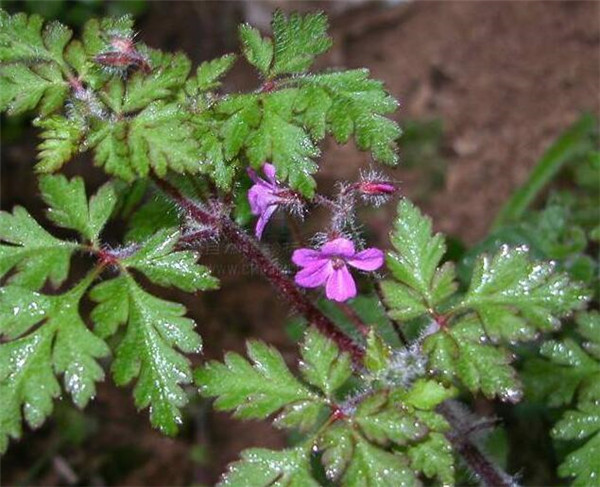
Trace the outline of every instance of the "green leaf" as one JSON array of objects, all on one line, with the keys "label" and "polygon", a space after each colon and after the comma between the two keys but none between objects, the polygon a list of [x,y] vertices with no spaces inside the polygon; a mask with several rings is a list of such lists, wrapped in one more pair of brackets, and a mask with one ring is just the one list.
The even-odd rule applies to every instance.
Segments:
[{"label": "green leaf", "polygon": [[18,338],[27,332],[31,327],[45,318],[52,306],[52,300],[47,296],[23,287],[13,285],[10,285],[0,288],[0,334],[4,335],[11,340]]},{"label": "green leaf", "polygon": [[12,63],[21,62],[31,64],[53,61],[61,65],[63,51],[72,35],[72,31],[58,22],[48,23],[42,31],[44,20],[38,15],[27,16],[23,13],[18,13],[12,16],[0,9],[0,63]]},{"label": "green leaf", "polygon": [[315,57],[325,52],[331,47],[332,41],[327,35],[328,22],[326,16],[322,13],[302,15],[293,12],[288,18],[278,9],[274,14],[272,22],[274,51],[273,55],[274,61],[269,74],[272,77],[284,74],[291,74],[304,72],[312,65]]},{"label": "green leaf", "polygon": [[302,374],[306,381],[322,390],[327,397],[332,397],[335,391],[341,387],[352,375],[352,365],[351,358],[348,353],[340,351],[334,342],[317,331],[313,327],[309,327],[306,333],[305,337],[301,350],[303,360],[301,362],[300,366]]},{"label": "green leaf", "polygon": [[158,176],[164,177],[168,169],[181,173],[190,172],[198,172],[200,168],[197,156],[198,146],[192,135],[192,128],[187,122],[187,115],[177,104],[165,104],[161,102],[156,102],[149,105],[131,121],[129,136],[129,145],[131,153],[130,163],[135,169],[139,175],[146,175],[151,167]]},{"label": "green leaf", "polygon": [[[567,455],[557,472],[563,477],[575,476],[573,485],[584,486],[593,484],[600,475],[597,459],[600,454],[600,381],[600,362],[596,353],[599,340],[600,316],[597,310],[577,315],[577,331],[581,337],[591,341],[583,343],[583,347],[576,341],[574,336],[559,341],[555,340],[546,341],[539,351],[547,360],[537,358],[528,360],[525,364],[524,376],[528,394],[537,400],[545,399],[549,406],[557,407],[577,401],[576,409],[568,410],[551,431],[552,437],[562,440],[579,441],[578,447]],[[582,439],[587,441],[581,444]]]},{"label": "green leaf", "polygon": [[202,62],[196,72],[196,77],[192,80],[195,94],[197,91],[201,92],[210,91],[220,87],[221,83],[219,79],[225,75],[232,67],[236,60],[236,56],[233,54],[227,54],[219,58],[209,61]]},{"label": "green leaf", "polygon": [[72,35],[71,30],[57,22],[48,23],[43,30],[43,19],[36,15],[28,16],[22,13],[10,15],[0,10],[0,63],[6,64],[0,67],[0,110],[8,110],[9,114],[18,114],[36,108],[39,104],[42,117],[62,107],[69,90],[67,82],[64,78],[60,67],[65,65],[63,58],[63,52]]},{"label": "green leaf", "polygon": [[[3,403],[0,414],[0,450],[6,443],[5,436],[20,437],[21,406],[27,423],[37,428],[52,411],[52,399],[59,395],[60,388],[53,374],[64,374],[64,389],[69,393],[78,407],[83,408],[96,393],[95,382],[104,379],[104,372],[95,359],[109,355],[108,346],[88,329],[78,313],[79,301],[93,278],[93,274],[65,294],[54,296],[43,295],[21,287],[11,286],[0,290],[0,317],[3,323],[0,331],[13,340],[0,345],[0,390]],[[37,323],[41,325],[31,333],[27,334]]]},{"label": "green leaf", "polygon": [[327,428],[319,440],[318,446],[323,452],[322,457],[322,461],[327,478],[333,481],[338,479],[342,475],[351,459],[354,451],[354,440],[352,431],[347,424],[338,422]]},{"label": "green leaf", "polygon": [[451,445],[443,434],[433,432],[424,441],[416,445],[408,447],[407,454],[410,459],[412,468],[422,473],[429,478],[437,478],[445,485],[455,485],[454,468],[454,458]]},{"label": "green leaf", "polygon": [[379,393],[371,396],[361,402],[356,411],[354,418],[366,438],[375,443],[385,446],[392,442],[398,445],[404,445],[409,442],[422,438],[427,432],[426,426],[407,410],[403,409],[401,405],[397,405],[389,401],[387,393]]},{"label": "green leaf", "polygon": [[291,187],[301,192],[304,196],[312,197],[316,183],[311,176],[317,169],[317,164],[311,159],[319,154],[318,148],[314,145],[306,132],[301,128],[288,121],[292,119],[292,109],[295,94],[295,90],[284,90],[272,94],[262,99],[263,111],[261,122],[257,129],[250,133],[246,140],[246,153],[252,166],[259,168],[266,161],[271,161],[277,167],[277,175],[280,180],[289,180]]},{"label": "green leaf", "polygon": [[576,318],[577,330],[580,335],[587,340],[583,346],[588,353],[599,361],[600,361],[600,312],[597,310],[590,310],[584,313],[580,313]]},{"label": "green leaf", "polygon": [[48,204],[47,217],[59,226],[75,230],[93,242],[96,242],[100,232],[109,218],[116,203],[116,196],[111,184],[107,183],[99,189],[97,193],[88,200],[86,193],[83,178],[77,177],[68,180],[64,175],[51,176],[47,175],[40,178],[40,187],[44,201]]},{"label": "green leaf", "polygon": [[148,293],[139,286],[130,275],[123,275],[115,279],[97,285],[90,294],[91,299],[100,303],[92,315],[103,336],[113,333],[119,324],[127,322],[125,334],[117,348],[112,368],[113,378],[118,385],[125,385],[138,378],[133,391],[136,406],[141,410],[149,406],[151,423],[165,434],[174,435],[182,419],[180,408],[187,403],[187,396],[181,386],[191,382],[192,378],[189,360],[175,350],[175,346],[184,353],[198,353],[201,349],[201,338],[193,330],[195,325],[192,320],[184,317],[185,309],[182,305],[157,298]]},{"label": "green leaf", "polygon": [[198,144],[192,134],[192,128],[189,124],[187,113],[175,104],[166,104],[160,100],[149,105],[129,121],[103,122],[93,128],[86,143],[95,150],[95,163],[103,168],[109,174],[115,175],[127,181],[131,181],[138,177],[146,177],[152,169],[159,177],[164,177],[169,169],[182,173],[198,173],[201,168],[198,158]]},{"label": "green leaf", "polygon": [[102,123],[99,127],[95,127],[90,133],[87,139],[87,145],[94,150],[94,160],[96,165],[103,167],[106,173],[117,176],[126,181],[130,181],[135,178],[136,172],[131,166],[127,142],[128,126],[127,121],[118,121],[114,123]]},{"label": "green leaf", "polygon": [[582,486],[593,485],[600,476],[600,466],[598,460],[600,456],[600,397],[594,402],[584,403],[579,406],[578,410],[568,411],[552,430],[552,436],[559,439],[568,440],[581,440],[589,438],[581,447],[570,453],[559,467],[558,473],[563,477],[576,476],[573,485]]},{"label": "green leaf", "polygon": [[385,299],[391,309],[390,316],[396,319],[408,319],[416,317],[432,309],[451,295],[456,289],[453,268],[450,263],[438,268],[446,249],[443,236],[439,234],[433,235],[431,220],[421,214],[417,208],[407,200],[402,200],[398,206],[398,213],[391,236],[391,242],[396,251],[388,253],[387,265],[396,281],[387,280],[382,282],[382,290]]},{"label": "green leaf", "polygon": [[554,427],[552,433],[554,437],[566,440],[579,440],[584,439],[600,431],[600,403],[594,402],[587,402],[580,405],[578,410],[567,411],[563,417]]},{"label": "green leaf", "polygon": [[387,485],[392,486],[412,486],[417,485],[417,480],[409,467],[403,457],[386,451],[371,444],[356,434],[353,456],[342,479],[342,485],[349,487],[355,487]]},{"label": "green leaf", "polygon": [[303,401],[295,403],[291,406],[285,407],[273,422],[274,426],[280,429],[293,429],[302,433],[306,433],[314,430],[319,425],[325,421],[331,410],[322,403],[311,401]]},{"label": "green leaf", "polygon": [[11,277],[10,282],[37,290],[41,288],[48,278],[56,288],[66,279],[69,269],[71,254],[79,246],[75,243],[57,239],[44,230],[29,214],[24,208],[16,206],[11,214],[7,212],[0,212],[0,240],[6,242],[0,246],[0,276],[3,276],[16,266],[16,273]]},{"label": "green leaf", "polygon": [[580,313],[576,318],[578,332],[582,337],[591,340],[580,345],[574,338],[567,338],[561,341],[553,340],[546,341],[540,349],[540,353],[545,359],[535,358],[526,361],[524,369],[524,377],[528,395],[537,400],[546,400],[549,406],[556,407],[571,403],[575,399],[583,403],[598,401],[600,397],[600,362],[597,355],[599,337],[600,321],[600,315],[596,310],[584,313]]},{"label": "green leaf", "polygon": [[392,319],[401,321],[413,319],[429,312],[429,308],[427,307],[420,294],[412,289],[406,286],[390,280],[385,280],[380,283],[381,290],[384,297],[385,302],[389,308],[388,314]]},{"label": "green leaf", "polygon": [[374,329],[370,329],[367,339],[367,347],[364,361],[366,367],[369,372],[376,374],[388,369],[391,355],[391,347],[384,342],[382,338],[378,335]]},{"label": "green leaf", "polygon": [[231,188],[237,164],[233,161],[227,161],[225,157],[223,144],[213,133],[207,133],[202,136],[200,144],[200,153],[204,164],[210,164],[210,169],[204,171],[209,173],[212,179],[220,189],[226,190]]},{"label": "green leaf", "polygon": [[355,134],[357,146],[362,150],[370,150],[377,161],[392,164],[397,163],[396,142],[402,132],[396,123],[383,116],[395,111],[398,105],[397,101],[385,91],[383,83],[369,78],[369,71],[364,69],[304,76],[294,80],[301,88],[295,104],[295,110],[300,113],[300,118],[315,140],[321,140],[328,130],[339,143],[346,143],[351,135]]},{"label": "green leaf", "polygon": [[319,483],[315,481],[311,474],[310,457],[309,452],[302,448],[286,449],[279,451],[275,451],[259,448],[252,448],[242,452],[240,460],[230,465],[227,472],[222,480],[218,485],[222,487],[266,487],[270,486],[287,487],[318,487]]},{"label": "green leaf", "polygon": [[242,418],[253,418],[262,419],[285,407],[292,407],[296,404],[306,401],[318,401],[319,397],[302,384],[292,375],[279,352],[261,342],[248,341],[247,348],[252,364],[238,354],[230,352],[226,354],[224,364],[213,360],[195,372],[195,382],[199,386],[201,394],[206,397],[217,397],[215,408],[219,410],[235,410],[235,416]]},{"label": "green leaf", "polygon": [[520,247],[513,250],[505,246],[492,258],[483,255],[476,264],[469,289],[460,307],[474,309],[478,314],[489,337],[495,341],[500,339],[515,340],[525,340],[533,338],[537,328],[546,331],[556,329],[560,324],[558,319],[583,306],[587,299],[586,292],[580,284],[572,282],[565,274],[555,272],[552,264],[541,262],[534,262],[529,259],[527,249]]},{"label": "green leaf", "polygon": [[48,322],[46,326],[53,326],[55,321],[57,333],[53,349],[53,358],[55,373],[64,374],[64,389],[71,394],[74,402],[78,407],[83,408],[96,394],[95,382],[104,380],[104,372],[95,359],[109,355],[109,349],[105,342],[92,333],[85,325],[80,316],[77,309],[78,302],[68,305],[65,299],[61,299],[56,302],[62,311],[57,312]]},{"label": "green leaf", "polygon": [[123,277],[109,280],[99,283],[90,291],[89,296],[94,302],[98,303],[92,311],[90,316],[94,326],[95,333],[102,338],[106,338],[115,334],[120,325],[127,322],[129,315],[129,299],[127,298],[129,291],[127,279]]},{"label": "green leaf", "polygon": [[541,355],[550,360],[532,359],[526,362],[524,376],[528,392],[534,399],[546,399],[550,407],[557,407],[569,403],[574,399],[577,392],[583,397],[587,397],[588,393],[600,379],[600,363],[591,357],[571,338],[560,341],[550,340],[544,343],[540,350]]},{"label": "green leaf", "polygon": [[0,110],[7,111],[9,115],[20,114],[39,107],[40,116],[44,117],[62,107],[67,97],[69,90],[68,83],[64,80],[61,72],[56,64],[41,64],[30,67],[22,64],[11,64],[0,67]]},{"label": "green leaf", "polygon": [[135,253],[120,262],[123,266],[135,269],[143,274],[154,283],[167,287],[177,287],[188,292],[218,288],[218,280],[211,275],[209,270],[204,266],[196,264],[198,255],[191,251],[174,251],[180,236],[179,231],[171,229],[163,229],[145,241]]},{"label": "green leaf", "polygon": [[4,344],[0,348],[0,452],[5,452],[8,442],[8,437],[19,438],[21,434],[21,413],[32,428],[39,427],[51,412],[53,407],[53,399],[60,395],[60,387],[52,371],[51,350],[51,344],[53,336],[53,329],[46,327],[41,327],[35,332],[21,339]]},{"label": "green leaf", "polygon": [[417,485],[417,480],[408,465],[405,456],[391,453],[370,443],[352,429],[349,425],[335,424],[326,430],[319,442],[319,446],[323,451],[322,460],[327,477],[334,482],[341,477],[340,485],[354,487],[388,485],[392,486]]},{"label": "green leaf", "polygon": [[189,74],[191,67],[191,63],[187,56],[181,53],[171,54],[152,50],[150,62],[153,70],[149,74],[138,70],[128,79],[125,98],[122,108],[123,112],[131,112],[145,108],[154,101],[171,97],[183,86]]},{"label": "green leaf", "polygon": [[[220,134],[223,140],[223,151],[225,158],[229,160],[239,153],[252,129],[259,125],[262,115],[258,97],[254,95],[245,95],[233,96],[229,95],[217,107],[217,113],[226,117],[220,128]],[[210,125],[206,129],[211,132]]]},{"label": "green leaf", "polygon": [[257,29],[247,24],[244,24],[239,27],[239,35],[242,46],[242,50],[245,57],[250,64],[257,68],[261,75],[265,77],[268,75],[273,56],[273,46],[270,38],[263,38]]},{"label": "green leaf", "polygon": [[490,398],[497,396],[506,401],[516,402],[522,397],[521,386],[517,379],[514,369],[509,365],[511,361],[510,353],[502,348],[486,344],[486,339],[484,331],[479,321],[471,317],[466,317],[450,328],[442,330],[427,337],[423,343],[423,352],[429,356],[429,366],[443,377],[449,379],[456,377],[472,392],[480,392]]},{"label": "green leaf", "polygon": [[42,141],[38,146],[38,162],[35,167],[36,171],[43,173],[49,173],[61,169],[63,165],[71,160],[80,150],[80,143],[86,131],[86,128],[81,120],[75,119],[69,119],[59,115],[55,115],[50,117],[37,120],[34,120],[34,124],[42,129],[40,136]]},{"label": "green leaf", "polygon": [[400,396],[402,401],[406,404],[422,410],[431,410],[444,401],[456,397],[457,391],[454,387],[447,387],[435,381],[421,378],[416,381],[409,390],[405,392]]},{"label": "green leaf", "polygon": [[128,229],[125,238],[125,242],[142,242],[161,230],[171,228],[178,228],[182,223],[178,208],[170,199],[160,193],[152,194],[151,199],[140,207],[128,220]]}]

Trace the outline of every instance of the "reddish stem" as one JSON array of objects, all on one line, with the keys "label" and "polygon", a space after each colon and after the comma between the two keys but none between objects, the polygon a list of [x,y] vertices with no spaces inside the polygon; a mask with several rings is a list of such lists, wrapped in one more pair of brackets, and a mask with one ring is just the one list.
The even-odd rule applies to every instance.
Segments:
[{"label": "reddish stem", "polygon": [[360,317],[352,307],[344,302],[339,302],[341,303],[337,303],[340,309],[364,337],[367,337],[369,333],[369,327],[364,323]]},{"label": "reddish stem", "polygon": [[[271,260],[254,239],[252,238],[227,216],[214,214],[202,208],[181,194],[179,190],[164,180],[155,179],[157,185],[168,194],[197,222],[210,226],[233,243],[243,256],[260,269],[271,283],[288,301],[295,311],[301,314],[322,333],[330,338],[342,349],[350,353],[355,364],[361,368],[365,350],[339,330],[297,287],[295,283]],[[478,475],[484,485],[491,487],[513,487],[517,484],[505,473],[490,462],[473,442],[450,406],[445,403],[438,406],[438,411],[446,418],[453,430],[446,434],[450,442],[472,470]],[[331,419],[338,420],[343,412],[333,409]]]},{"label": "reddish stem", "polygon": [[156,180],[157,184],[179,204],[188,214],[192,218],[202,224],[210,226],[218,230],[222,236],[232,243],[245,258],[260,270],[271,283],[288,301],[294,310],[303,316],[322,333],[334,341],[341,349],[350,353],[357,366],[362,366],[362,360],[365,350],[337,328],[335,324],[318,309],[296,285],[262,249],[255,240],[251,237],[226,215],[216,215],[208,211],[182,195],[179,190],[164,180]]},{"label": "reddish stem", "polygon": [[460,454],[471,469],[481,480],[482,484],[488,487],[514,487],[517,485],[512,478],[490,461],[469,438],[469,433],[472,432],[470,427],[465,427],[460,417],[452,406],[452,402],[446,402],[439,405],[437,409],[445,418],[453,429],[447,433],[446,436],[456,451]]}]

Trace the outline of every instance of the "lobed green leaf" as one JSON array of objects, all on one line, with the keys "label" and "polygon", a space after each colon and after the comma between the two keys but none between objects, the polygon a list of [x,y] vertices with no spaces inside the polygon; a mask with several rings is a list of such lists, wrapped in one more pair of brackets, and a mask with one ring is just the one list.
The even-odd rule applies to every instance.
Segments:
[{"label": "lobed green leaf", "polygon": [[328,50],[332,46],[332,41],[327,35],[328,22],[326,17],[322,12],[318,13],[302,15],[293,12],[288,18],[278,9],[274,13],[272,22],[273,36],[273,63],[269,73],[271,77],[286,74],[300,73],[305,71],[314,63],[314,58]]},{"label": "lobed green leaf", "polygon": [[69,180],[63,175],[51,176],[47,175],[40,178],[40,186],[42,197],[49,207],[47,211],[47,217],[59,226],[75,230],[92,242],[96,242],[101,231],[108,220],[116,203],[116,196],[111,184],[107,183],[99,189],[97,193],[88,200],[86,193],[83,178],[76,177]]},{"label": "lobed green leaf", "polygon": [[191,251],[174,251],[180,235],[179,231],[171,229],[162,229],[143,243],[139,249],[129,257],[124,258],[121,262],[123,266],[135,269],[143,274],[154,283],[168,287],[177,287],[188,292],[218,288],[218,280],[211,275],[209,270],[204,266],[197,264],[198,255]]},{"label": "lobed green leaf", "polygon": [[48,279],[56,288],[66,279],[69,270],[71,254],[79,246],[73,242],[68,242],[55,238],[40,226],[29,214],[24,208],[18,206],[13,209],[13,213],[0,212],[0,240],[6,243],[0,245],[0,276],[3,276],[16,266],[16,272],[10,277],[10,282],[37,290],[41,288]]},{"label": "lobed green leaf", "polygon": [[36,171],[43,173],[50,173],[61,169],[63,165],[72,159],[80,150],[80,144],[87,130],[82,121],[78,119],[69,119],[65,117],[57,115],[52,116],[34,121],[34,124],[42,129],[40,136],[42,141],[38,146],[38,162],[35,167]]},{"label": "lobed green leaf", "polygon": [[351,358],[348,353],[340,351],[334,342],[317,331],[310,327],[307,332],[301,348],[302,360],[300,364],[300,369],[306,381],[318,388],[328,397],[332,397],[336,390],[340,388],[352,375],[352,365]]},{"label": "lobed green leaf", "polygon": [[279,352],[261,342],[249,341],[247,345],[248,354],[252,362],[247,361],[239,355],[231,352],[226,354],[224,363],[212,361],[195,372],[195,380],[203,396],[210,397],[216,396],[215,407],[220,410],[235,410],[235,416],[242,418],[264,418],[281,409],[299,403],[319,401],[319,397],[296,379],[289,370]]},{"label": "lobed green leaf", "polygon": [[151,423],[165,434],[174,435],[182,418],[180,408],[186,404],[188,399],[181,385],[191,382],[192,378],[189,360],[175,350],[175,346],[184,353],[200,352],[202,339],[194,331],[195,324],[192,320],[184,317],[185,309],[182,305],[157,298],[143,290],[130,275],[123,275],[112,280],[97,285],[90,294],[91,298],[101,304],[91,315],[103,336],[114,333],[119,324],[127,322],[126,333],[116,349],[115,359],[111,367],[114,380],[119,385],[125,385],[138,378],[133,392],[136,406],[141,410],[149,406]]},{"label": "lobed green leaf", "polygon": [[219,487],[266,487],[275,485],[289,487],[317,487],[321,485],[312,477],[309,452],[301,448],[287,449],[276,451],[259,448],[252,448],[242,452],[242,459],[230,465],[227,472],[219,483]]}]

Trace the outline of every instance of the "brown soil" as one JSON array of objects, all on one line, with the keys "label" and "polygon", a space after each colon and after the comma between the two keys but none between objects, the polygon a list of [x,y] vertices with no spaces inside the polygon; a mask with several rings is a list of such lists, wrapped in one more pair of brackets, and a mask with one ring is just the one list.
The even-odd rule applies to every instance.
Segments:
[{"label": "brown soil", "polygon": [[[502,202],[525,178],[548,144],[584,110],[600,113],[598,96],[600,92],[599,27],[600,2],[504,2],[423,2],[386,8],[372,5],[345,10],[334,4],[323,4],[327,10],[335,10],[331,23],[337,47],[319,64],[371,68],[373,76],[384,80],[392,94],[402,101],[398,120],[440,117],[444,120],[447,169],[445,186],[426,200],[423,207],[433,218],[436,228],[472,243],[483,237]],[[237,422],[224,414],[209,412],[199,403],[190,408],[184,432],[176,439],[166,439],[149,427],[146,413],[136,414],[128,390],[117,390],[109,383],[102,386],[90,412],[100,422],[100,429],[86,441],[83,448],[59,451],[86,483],[121,485],[185,485],[193,482],[211,484],[241,449],[251,446],[279,447],[285,444],[284,436],[265,424]],[[180,298],[196,320],[207,345],[206,357],[219,358],[224,350],[242,351],[246,337],[260,337],[279,347],[292,362],[295,352],[280,326],[290,312],[262,279],[238,268],[238,273],[223,275],[223,289],[214,293]],[[227,2],[156,2],[140,26],[143,40],[160,48],[185,50],[197,61],[235,49],[234,26],[243,16],[241,5]],[[24,144],[12,144],[4,149],[3,207],[18,202],[40,207],[26,196],[34,186],[29,162],[34,158],[31,138]],[[14,445],[2,463],[5,485],[23,483],[27,471],[51,444],[56,434],[51,424]],[[326,188],[339,179],[354,178],[360,168],[369,164],[369,156],[356,151],[351,144],[340,148],[329,142],[324,145],[324,161],[320,181]],[[105,473],[121,449],[139,452],[133,464],[113,477]],[[34,482],[40,485],[60,485],[66,482],[55,462],[48,462]],[[388,172],[403,183],[403,192],[411,197],[412,184],[420,173],[400,167]],[[254,86],[256,82],[242,66],[233,74],[228,88],[239,89]],[[201,467],[190,460],[189,446],[202,443],[208,448],[208,462]],[[371,224],[385,241],[385,214]],[[240,263],[236,257],[228,255],[218,263]],[[285,9],[307,5],[287,2]]]}]

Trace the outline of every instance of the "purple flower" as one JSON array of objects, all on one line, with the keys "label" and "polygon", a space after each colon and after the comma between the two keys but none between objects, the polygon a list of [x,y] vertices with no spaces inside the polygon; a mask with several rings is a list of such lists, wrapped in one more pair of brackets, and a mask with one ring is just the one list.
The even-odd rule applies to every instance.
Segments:
[{"label": "purple flower", "polygon": [[267,223],[278,207],[278,206],[294,204],[298,203],[298,199],[295,193],[289,189],[280,185],[275,176],[276,169],[272,164],[264,163],[262,170],[267,179],[260,178],[253,169],[248,169],[248,173],[251,179],[254,183],[248,191],[248,198],[252,214],[259,216],[255,230],[256,237],[260,239]]},{"label": "purple flower", "polygon": [[356,296],[356,285],[346,265],[365,271],[374,271],[383,265],[384,259],[384,253],[376,248],[370,248],[356,253],[352,240],[345,238],[337,238],[328,242],[317,250],[303,248],[293,252],[292,261],[303,269],[298,272],[295,277],[295,282],[300,286],[308,288],[314,288],[325,285],[327,299],[343,302]]}]

